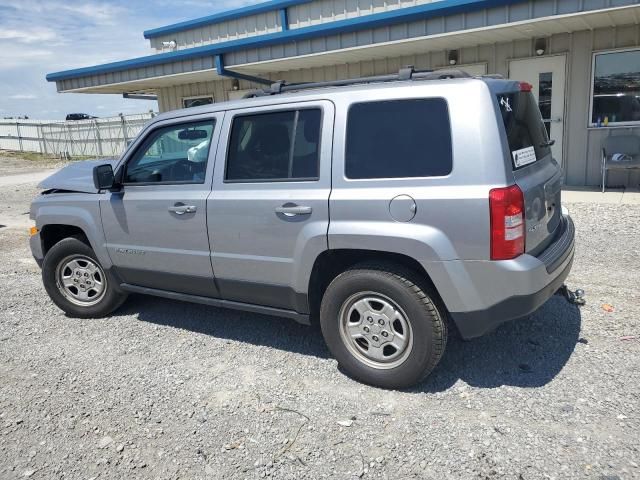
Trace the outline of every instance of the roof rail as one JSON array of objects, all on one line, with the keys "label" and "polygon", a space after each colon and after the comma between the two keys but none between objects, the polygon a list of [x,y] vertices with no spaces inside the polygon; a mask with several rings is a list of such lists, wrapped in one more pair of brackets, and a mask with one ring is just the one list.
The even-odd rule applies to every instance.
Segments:
[{"label": "roof rail", "polygon": [[337,80],[318,82],[294,83],[290,84],[283,80],[278,81],[272,84],[270,88],[248,93],[244,98],[272,95],[293,91],[326,87],[346,86],[350,85],[399,81],[418,80],[432,80],[458,78],[472,78],[468,73],[458,69],[428,70],[416,70],[410,65],[401,68],[397,74],[392,74]]}]

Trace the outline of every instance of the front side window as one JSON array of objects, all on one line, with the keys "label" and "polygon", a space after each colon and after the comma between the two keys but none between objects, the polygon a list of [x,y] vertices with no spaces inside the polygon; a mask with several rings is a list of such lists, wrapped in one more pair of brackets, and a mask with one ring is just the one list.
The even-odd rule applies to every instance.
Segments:
[{"label": "front side window", "polygon": [[450,120],[446,101],[441,98],[398,100],[354,104],[348,112],[345,160],[345,173],[347,178],[353,179],[399,178],[445,176],[452,171],[452,149]]},{"label": "front side window", "polygon": [[594,54],[592,107],[590,123],[593,126],[600,126],[610,124],[631,123],[640,121],[640,50],[623,51]]},{"label": "front side window", "polygon": [[215,122],[210,120],[205,122],[196,122],[164,127],[153,131],[127,164],[124,179],[125,183],[204,183],[210,145]]},{"label": "front side window", "polygon": [[233,121],[227,158],[225,180],[242,182],[261,181],[313,180],[319,177],[320,128],[322,115],[320,109],[301,109],[303,110],[281,111],[261,114],[237,116]]}]

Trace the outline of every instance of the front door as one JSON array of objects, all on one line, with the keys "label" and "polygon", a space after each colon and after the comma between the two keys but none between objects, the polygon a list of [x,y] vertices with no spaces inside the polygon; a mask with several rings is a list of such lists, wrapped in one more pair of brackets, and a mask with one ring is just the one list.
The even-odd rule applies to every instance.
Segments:
[{"label": "front door", "polygon": [[533,86],[532,91],[538,103],[549,138],[556,141],[552,148],[552,155],[562,167],[563,136],[564,122],[565,69],[566,57],[562,55],[556,55],[509,61],[509,79],[528,82]]},{"label": "front door", "polygon": [[206,222],[206,200],[211,191],[213,164],[222,115],[207,115],[185,120],[164,122],[145,134],[125,161],[122,177],[123,185],[120,191],[110,193],[106,199],[101,201],[101,213],[108,252],[116,271],[125,283],[151,288],[204,296],[217,296],[210,259],[210,250]]},{"label": "front door", "polygon": [[207,209],[209,235],[212,245],[212,263],[221,297],[228,300],[292,310],[307,314],[307,284],[315,258],[327,248],[327,232],[329,219],[328,202],[331,184],[331,143],[334,117],[334,105],[326,100],[238,110],[227,112],[221,138],[228,138],[227,144],[219,146],[212,192]]}]

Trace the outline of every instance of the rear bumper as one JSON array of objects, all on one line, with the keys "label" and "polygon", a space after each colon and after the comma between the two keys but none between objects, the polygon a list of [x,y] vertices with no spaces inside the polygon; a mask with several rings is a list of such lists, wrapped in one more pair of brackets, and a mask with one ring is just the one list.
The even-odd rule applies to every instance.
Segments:
[{"label": "rear bumper", "polygon": [[467,281],[473,284],[469,289],[470,301],[482,307],[455,310],[449,309],[450,313],[463,338],[468,339],[484,335],[505,322],[531,314],[546,302],[563,284],[570,272],[573,262],[575,247],[574,237],[575,231],[571,218],[567,215],[563,218],[566,223],[563,230],[549,247],[537,257],[525,254],[513,260],[496,262],[475,262],[466,266]]}]

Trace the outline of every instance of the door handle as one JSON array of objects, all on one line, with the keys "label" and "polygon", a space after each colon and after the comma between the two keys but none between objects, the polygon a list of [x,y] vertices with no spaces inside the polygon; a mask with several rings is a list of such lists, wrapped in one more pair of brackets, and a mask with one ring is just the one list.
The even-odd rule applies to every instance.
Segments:
[{"label": "door handle", "polygon": [[275,209],[275,212],[290,217],[298,215],[308,215],[312,213],[312,207],[308,206],[301,206],[291,203],[287,203]]},{"label": "door handle", "polygon": [[182,215],[186,213],[193,213],[197,211],[197,207],[193,205],[185,205],[181,203],[179,203],[168,208],[168,211],[174,213],[178,215]]}]

